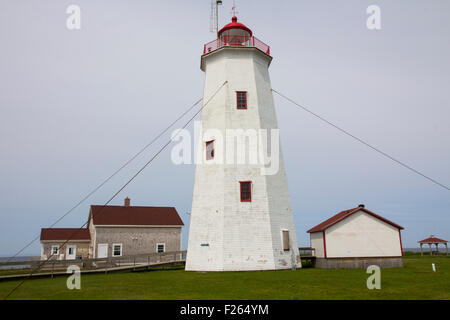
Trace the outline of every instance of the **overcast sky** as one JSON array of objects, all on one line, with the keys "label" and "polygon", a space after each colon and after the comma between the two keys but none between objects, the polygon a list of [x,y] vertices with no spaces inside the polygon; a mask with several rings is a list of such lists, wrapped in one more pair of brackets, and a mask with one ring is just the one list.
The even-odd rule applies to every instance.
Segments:
[{"label": "overcast sky", "polygon": [[[0,0],[0,222],[0,255],[12,255],[63,214],[126,161],[202,95],[204,76],[199,67],[203,44],[215,38],[209,31],[210,1],[50,0]],[[270,67],[272,87],[382,150],[448,186],[450,182],[450,2],[446,0],[373,0],[285,1],[237,0],[238,19],[253,30],[255,36],[270,45],[274,59]],[[275,95],[275,101],[299,246],[309,246],[308,229],[340,211],[364,203],[367,208],[405,227],[402,240],[405,247],[416,247],[418,241],[432,234],[450,240],[450,192],[392,162]],[[132,205],[175,206],[184,222],[183,245],[186,249],[195,166],[171,164],[169,152],[164,152],[111,203],[122,204],[125,197],[130,196]],[[86,221],[90,204],[103,204],[168,140],[166,136],[56,226],[61,227],[79,227]],[[66,29],[66,9],[71,3],[81,7],[81,30]],[[374,3],[381,8],[381,30],[368,30],[366,8]],[[230,21],[232,1],[225,0],[220,12],[220,25]],[[40,255],[40,244],[36,242],[24,254]]]}]

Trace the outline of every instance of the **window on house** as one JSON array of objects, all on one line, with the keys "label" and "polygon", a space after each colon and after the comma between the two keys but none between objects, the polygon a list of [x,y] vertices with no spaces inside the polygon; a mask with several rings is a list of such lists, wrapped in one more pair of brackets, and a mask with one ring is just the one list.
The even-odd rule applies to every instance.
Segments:
[{"label": "window on house", "polygon": [[113,256],[122,256],[122,244],[113,244]]},{"label": "window on house", "polygon": [[59,250],[59,247],[57,245],[53,245],[51,251],[52,255],[57,255]]},{"label": "window on house", "polygon": [[282,235],[283,247],[283,251],[289,251],[290,249],[289,231],[287,230],[282,230]]},{"label": "window on house", "polygon": [[209,160],[214,159],[214,140],[206,142],[206,160]]},{"label": "window on house", "polygon": [[238,91],[236,92],[237,100],[237,109],[247,109],[247,92],[245,91]]},{"label": "window on house", "polygon": [[241,202],[251,202],[251,181],[241,181],[240,184],[240,196]]},{"label": "window on house", "polygon": [[165,252],[165,244],[163,243],[158,243],[157,246],[157,251],[158,253],[162,253]]}]

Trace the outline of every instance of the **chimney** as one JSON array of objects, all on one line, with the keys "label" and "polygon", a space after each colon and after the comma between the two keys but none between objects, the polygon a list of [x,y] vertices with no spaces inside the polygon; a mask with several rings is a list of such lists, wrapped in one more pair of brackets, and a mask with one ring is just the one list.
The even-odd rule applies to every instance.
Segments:
[{"label": "chimney", "polygon": [[130,198],[126,197],[124,201],[124,206],[126,207],[130,207]]},{"label": "chimney", "polygon": [[363,204],[359,204],[358,207],[363,208],[365,208],[365,205]]}]

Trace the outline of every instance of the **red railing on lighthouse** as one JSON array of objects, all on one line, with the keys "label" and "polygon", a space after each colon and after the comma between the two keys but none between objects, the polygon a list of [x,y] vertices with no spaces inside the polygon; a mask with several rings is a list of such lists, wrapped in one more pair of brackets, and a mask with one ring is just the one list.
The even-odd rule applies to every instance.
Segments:
[{"label": "red railing on lighthouse", "polygon": [[256,48],[260,50],[270,56],[270,47],[260,40],[253,36],[224,35],[221,36],[221,37],[204,45],[204,50],[203,54],[207,54],[216,50],[223,47],[251,47]]}]

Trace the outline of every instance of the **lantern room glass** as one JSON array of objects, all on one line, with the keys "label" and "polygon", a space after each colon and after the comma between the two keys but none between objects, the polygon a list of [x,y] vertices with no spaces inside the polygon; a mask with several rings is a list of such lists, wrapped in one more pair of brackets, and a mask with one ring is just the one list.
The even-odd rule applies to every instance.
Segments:
[{"label": "lantern room glass", "polygon": [[219,37],[219,39],[221,46],[244,46],[246,47],[251,46],[251,37],[250,33],[245,30],[239,29],[231,29],[222,32]]}]

